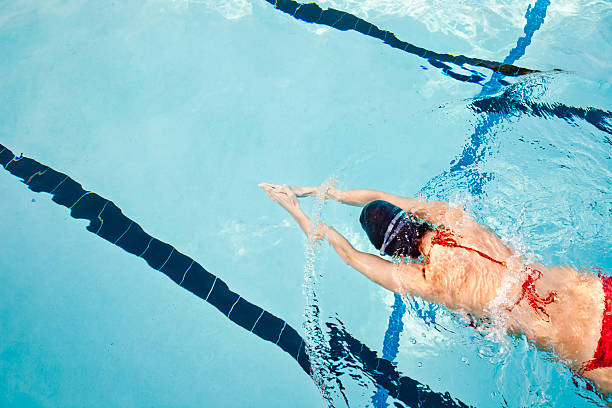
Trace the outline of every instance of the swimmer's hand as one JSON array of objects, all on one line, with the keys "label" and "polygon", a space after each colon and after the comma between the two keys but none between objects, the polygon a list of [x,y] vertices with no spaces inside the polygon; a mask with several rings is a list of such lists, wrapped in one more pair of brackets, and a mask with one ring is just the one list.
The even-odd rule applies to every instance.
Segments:
[{"label": "swimmer's hand", "polygon": [[319,223],[315,225],[310,234],[307,234],[313,246],[316,245],[320,242],[324,241],[327,237],[328,230],[329,228],[325,223],[321,222],[319,222]]},{"label": "swimmer's hand", "polygon": [[259,185],[273,201],[277,202],[280,205],[292,215],[295,216],[301,212],[302,212],[298,201],[294,192],[286,185],[278,185],[266,183],[260,183]]},{"label": "swimmer's hand", "polygon": [[[325,184],[324,185],[311,187],[312,186],[286,186],[298,197],[306,197],[315,196],[319,195],[324,190],[326,200],[328,198],[338,201],[342,201],[342,190],[336,189],[333,185]],[[259,186],[265,190],[267,188],[278,190],[283,187],[283,185],[279,185],[267,183],[260,183]]]},{"label": "swimmer's hand", "polygon": [[[319,192],[321,188],[320,186],[314,187],[308,187],[290,186],[286,186],[298,197],[316,196]],[[268,189],[280,191],[284,185],[273,184],[269,183],[260,183],[258,186],[267,191]]]},{"label": "swimmer's hand", "polygon": [[297,199],[296,195],[291,188],[286,185],[275,185],[267,183],[258,184],[274,202],[275,201],[291,214],[304,232],[311,241],[313,245],[325,239],[327,234],[328,229],[327,225],[321,222],[314,225],[308,216],[302,210]]},{"label": "swimmer's hand", "polygon": [[337,189],[332,185],[330,185],[327,189],[325,193],[325,198],[330,198],[338,202],[343,202],[343,198],[342,197],[343,191]]}]

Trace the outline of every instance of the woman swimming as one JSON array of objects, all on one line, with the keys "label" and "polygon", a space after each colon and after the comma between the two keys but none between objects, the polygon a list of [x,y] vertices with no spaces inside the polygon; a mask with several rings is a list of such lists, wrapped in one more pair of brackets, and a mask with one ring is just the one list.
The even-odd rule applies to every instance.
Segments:
[{"label": "woman swimming", "polygon": [[[322,223],[314,225],[300,207],[297,197],[316,196],[323,187],[298,187],[261,183],[260,187],[293,217],[307,236],[314,242],[325,238],[346,263],[376,283],[398,294],[414,296],[443,305],[452,311],[468,314],[478,322],[492,312],[505,312],[509,332],[516,335],[523,334],[541,348],[554,351],[573,371],[591,380],[602,393],[612,393],[612,277],[579,272],[568,266],[548,267],[539,263],[529,263],[503,243],[499,237],[469,217],[465,211],[446,202],[402,197],[374,190],[356,190],[340,191],[332,186],[323,191],[326,197],[342,203],[363,207],[360,222],[371,242],[380,252],[380,256],[358,251],[335,229]],[[422,262],[394,262],[384,259],[384,254],[402,260],[422,258]]]}]

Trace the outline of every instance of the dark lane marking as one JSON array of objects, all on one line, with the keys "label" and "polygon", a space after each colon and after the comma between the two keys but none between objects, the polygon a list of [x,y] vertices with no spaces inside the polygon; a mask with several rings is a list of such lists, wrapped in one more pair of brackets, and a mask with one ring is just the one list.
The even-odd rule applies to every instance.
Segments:
[{"label": "dark lane marking", "polygon": [[[143,258],[150,267],[163,273],[176,283],[212,305],[233,322],[262,339],[277,345],[291,356],[309,376],[314,377],[305,342],[295,329],[281,319],[253,304],[231,290],[225,282],[205,269],[193,259],[181,253],[172,246],[149,235],[134,221],[126,217],[114,203],[92,192],[86,191],[72,178],[32,159],[21,156],[17,157],[7,148],[0,144],[0,164],[10,173],[19,178],[34,192],[52,193],[52,201],[70,209],[70,215],[76,219],[86,219],[91,222],[85,229],[130,253]],[[333,341],[330,358],[344,358],[343,350],[347,347],[362,361],[364,374],[368,376],[391,395],[411,406],[453,408],[466,406],[447,398],[447,394],[439,394],[410,378],[400,376],[395,367],[385,359],[376,358],[376,353],[337,327],[333,329]],[[345,347],[343,341],[351,341]],[[436,401],[444,401],[441,405]]]},{"label": "dark lane marking", "polygon": [[315,3],[301,3],[291,0],[265,0],[278,9],[301,21],[328,26],[341,31],[353,30],[367,36],[379,39],[388,45],[392,47],[425,59],[433,66],[440,69],[447,75],[455,79],[466,82],[479,82],[485,79],[483,75],[476,72],[469,76],[453,72],[451,67],[444,62],[450,63],[463,68],[464,64],[476,67],[482,67],[507,76],[519,76],[540,71],[520,67],[504,63],[459,55],[440,53],[422,48],[400,40],[392,32],[380,30],[377,26],[349,13],[331,8],[323,9]]},{"label": "dark lane marking", "polygon": [[[498,124],[507,117],[522,114],[544,118],[556,117],[570,123],[577,119],[581,119],[607,134],[612,134],[612,112],[592,107],[584,108],[569,106],[557,103],[540,103],[527,100],[519,100],[514,97],[511,90],[506,90],[500,95],[475,100],[468,107],[476,113],[485,114],[483,120],[479,122],[459,157],[451,162],[450,169],[435,177],[426,184],[420,193],[431,192],[433,187],[441,180],[447,178],[454,172],[463,171],[466,186],[470,194],[474,196],[482,194],[484,185],[493,178],[492,174],[479,171],[470,167],[483,160],[488,155],[488,150],[484,147],[488,141],[485,136],[493,126]],[[532,37],[536,30],[540,28],[545,18],[549,0],[538,0],[533,8],[529,8],[526,13],[527,23],[524,30],[526,35],[517,41],[517,45],[504,61],[514,61],[525,53],[524,47],[530,44]],[[487,93],[488,84],[484,85],[483,90],[477,98]],[[491,87],[490,91],[498,91]]]},{"label": "dark lane marking", "polygon": [[21,178],[31,191],[52,193],[52,201],[68,208],[72,217],[78,219],[85,219],[91,222],[85,229],[128,252],[144,259],[150,267],[163,273],[176,283],[211,304],[233,322],[263,339],[277,345],[295,359],[306,373],[311,375],[311,364],[302,337],[286,322],[246,300],[231,290],[223,280],[205,270],[202,266],[191,258],[183,254],[170,245],[147,234],[137,223],[126,217],[114,203],[92,192],[85,191],[75,180],[32,159],[21,156],[17,157],[8,149],[0,144],[0,164],[12,174]]},{"label": "dark lane marking", "polygon": [[568,121],[572,121],[577,118],[584,120],[598,129],[612,135],[612,113],[608,111],[592,107],[584,108],[569,106],[557,103],[550,103],[550,104],[527,101],[520,101],[514,98],[509,93],[504,93],[499,96],[476,100],[470,104],[471,109],[477,113],[497,113],[505,115],[520,113],[543,118],[554,117]]},{"label": "dark lane marking", "polygon": [[433,392],[430,388],[419,383],[410,377],[402,376],[391,362],[383,358],[378,358],[376,352],[371,350],[365,345],[350,335],[339,320],[338,324],[326,323],[329,330],[332,361],[337,362],[341,361],[345,365],[355,367],[355,363],[359,362],[364,373],[368,374],[373,381],[380,387],[386,390],[390,396],[405,403],[410,407],[456,407],[469,408],[463,402],[453,399],[449,393],[441,393]]},{"label": "dark lane marking", "polygon": [[458,158],[452,161],[449,170],[444,172],[430,180],[421,192],[429,191],[441,180],[447,178],[454,172],[463,171],[468,190],[473,196],[482,194],[484,185],[493,178],[492,174],[480,171],[474,168],[469,168],[482,161],[489,153],[487,148],[483,148],[488,141],[485,136],[491,128],[509,116],[521,114],[544,118],[556,117],[570,123],[578,119],[583,120],[605,133],[612,134],[612,112],[592,107],[586,108],[574,107],[556,103],[547,104],[515,99],[510,93],[505,92],[500,95],[473,101],[468,107],[476,113],[485,114],[484,118],[476,127],[470,138],[470,142],[465,145],[462,152]]},{"label": "dark lane marking", "polygon": [[[612,135],[612,114],[607,111],[590,107],[586,109],[567,106],[560,104],[548,104],[517,100],[506,90],[501,95],[480,99],[473,102],[469,107],[476,113],[484,113],[485,117],[482,122],[478,124],[468,143],[464,148],[459,158],[453,161],[449,170],[450,173],[461,170],[482,160],[488,153],[487,149],[482,147],[487,143],[486,135],[492,127],[496,125],[509,115],[520,113],[544,118],[556,117],[569,122],[577,118],[582,119],[604,132]],[[537,0],[533,8],[529,6],[525,15],[527,23],[524,29],[525,36],[519,39],[515,48],[510,51],[504,62],[512,63],[524,55],[526,47],[530,44],[534,34],[542,25],[546,16],[547,8],[550,4],[550,0]],[[482,193],[484,185],[493,178],[490,173],[481,173],[474,169],[470,169],[466,174],[468,181],[467,186],[471,195],[478,195]],[[487,82],[477,98],[484,96],[491,92],[496,92],[499,88]],[[447,177],[447,171],[440,177]],[[434,180],[439,180],[437,176]]]}]

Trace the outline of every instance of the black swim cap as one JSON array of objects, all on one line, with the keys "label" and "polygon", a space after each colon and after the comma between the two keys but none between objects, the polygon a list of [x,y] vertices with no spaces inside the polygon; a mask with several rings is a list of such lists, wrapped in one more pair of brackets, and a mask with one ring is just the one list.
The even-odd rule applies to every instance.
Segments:
[{"label": "black swim cap", "polygon": [[383,247],[383,252],[388,255],[402,255],[417,258],[421,255],[419,249],[420,239],[426,231],[434,229],[429,224],[421,220],[412,214],[404,211],[400,208],[386,201],[378,200],[368,203],[363,209],[360,216],[360,223],[367,234],[372,244],[379,250]]}]

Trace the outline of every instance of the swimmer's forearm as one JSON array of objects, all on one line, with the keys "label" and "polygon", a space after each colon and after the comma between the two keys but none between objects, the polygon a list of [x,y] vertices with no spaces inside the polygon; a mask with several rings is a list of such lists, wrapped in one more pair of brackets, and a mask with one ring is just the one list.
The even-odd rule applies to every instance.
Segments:
[{"label": "swimmer's forearm", "polygon": [[[356,189],[343,191],[335,188],[333,186],[329,186],[326,191],[326,197],[345,204],[356,206],[364,206],[370,202],[377,200],[384,200],[392,196],[381,191],[366,189]],[[319,194],[324,186],[307,187],[291,186],[291,190],[299,197],[315,196]]]},{"label": "swimmer's forearm", "polygon": [[381,200],[389,202],[407,211],[411,211],[416,213],[419,211],[427,211],[421,215],[428,216],[426,215],[436,216],[447,209],[447,203],[440,201],[429,201],[422,198],[405,197],[399,196],[381,191],[365,189],[357,189],[344,191],[336,190],[329,196],[340,202],[351,205],[360,206],[364,206],[370,202],[377,200]]},{"label": "swimmer's forearm", "polygon": [[339,233],[332,227],[328,226],[326,230],[326,235],[329,243],[343,260],[348,264],[351,265],[352,262],[351,253],[355,251],[354,247],[350,244],[346,238]]},{"label": "swimmer's forearm", "polygon": [[[382,192],[371,190],[354,190],[342,191],[337,189],[332,186],[328,186],[326,193],[326,197],[342,203],[357,206],[363,206],[369,202],[376,200],[378,196],[382,196]],[[308,186],[290,186],[291,190],[295,193],[297,197],[307,197],[316,196],[321,193],[322,186],[306,187]]]},{"label": "swimmer's forearm", "polygon": [[381,191],[365,189],[358,189],[342,191],[335,189],[329,196],[339,202],[350,205],[357,206],[364,206],[370,202],[381,199],[383,199],[386,193]]},{"label": "swimmer's forearm", "polygon": [[330,244],[346,264],[358,271],[372,281],[391,291],[401,294],[406,293],[403,283],[397,279],[397,273],[392,273],[393,264],[375,255],[358,251],[350,244],[348,240],[333,228],[328,226],[326,230],[327,239]]},{"label": "swimmer's forearm", "polygon": [[306,236],[310,238],[313,231],[313,227],[312,222],[308,216],[300,209],[291,212],[290,213],[305,234]]},{"label": "swimmer's forearm", "polygon": [[[353,247],[344,236],[337,232],[334,228],[323,224],[325,228],[325,234],[327,237],[329,243],[346,263],[350,264],[351,259],[350,254],[356,250]],[[314,227],[310,218],[300,209],[293,211],[290,213],[307,237],[311,238],[314,231]]]},{"label": "swimmer's forearm", "polygon": [[[429,201],[422,198],[406,197],[399,196],[381,191],[368,189],[339,190],[332,186],[328,186],[326,193],[326,197],[345,204],[362,207],[373,201],[380,200],[389,202],[405,210],[416,212],[420,210],[426,210],[425,217],[428,215],[436,219],[448,209],[448,203],[441,201]],[[299,197],[318,195],[323,186],[311,187],[303,187],[291,186],[292,191]]]},{"label": "swimmer's forearm", "polygon": [[337,201],[347,204],[357,206],[364,206],[372,201],[381,200],[387,201],[399,206],[400,203],[405,206],[416,207],[422,205],[422,199],[402,197],[387,193],[382,191],[366,189],[355,189],[353,190],[345,190],[347,191],[334,190],[329,196]]},{"label": "swimmer's forearm", "polygon": [[[329,186],[325,192],[326,197],[345,204],[357,206],[363,206],[372,201],[385,198],[386,193],[380,191],[364,189],[358,189],[342,191],[331,186]],[[291,190],[299,197],[315,196],[319,194],[324,186],[319,186],[309,187],[291,186]]]}]

